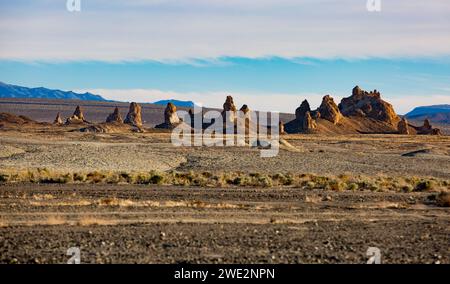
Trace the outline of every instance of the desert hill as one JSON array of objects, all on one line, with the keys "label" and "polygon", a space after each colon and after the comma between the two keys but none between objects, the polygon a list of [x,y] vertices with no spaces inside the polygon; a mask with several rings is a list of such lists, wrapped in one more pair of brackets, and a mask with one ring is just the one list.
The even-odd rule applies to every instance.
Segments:
[{"label": "desert hill", "polygon": [[436,124],[450,124],[450,105],[445,104],[443,105],[439,105],[423,106],[417,107],[405,115],[406,118],[411,121],[415,121],[419,120],[422,121],[427,118],[431,123]]},{"label": "desert hill", "polygon": [[178,107],[182,107],[193,108],[195,105],[196,104],[192,101],[186,101],[171,99],[167,100],[161,100],[154,102],[153,103],[153,104],[166,106],[168,103],[172,103],[174,106]]},{"label": "desert hill", "polygon": [[400,118],[395,112],[391,104],[383,100],[380,93],[376,90],[369,92],[363,90],[358,86],[353,88],[351,97],[343,98],[338,106],[332,97],[328,95],[324,96],[322,103],[317,110],[311,110],[308,101],[304,100],[296,110],[295,115],[295,119],[285,124],[284,128],[287,133],[307,133],[330,134],[383,133],[416,134],[441,134],[440,130],[432,127],[429,120],[425,120],[423,126],[416,126]]},{"label": "desert hill", "polygon": [[35,88],[30,88],[26,87],[7,84],[0,82],[0,98],[32,98],[55,99],[64,99],[81,100],[102,101],[106,101],[103,97],[88,92],[81,94],[70,91],[54,90],[41,87]]}]

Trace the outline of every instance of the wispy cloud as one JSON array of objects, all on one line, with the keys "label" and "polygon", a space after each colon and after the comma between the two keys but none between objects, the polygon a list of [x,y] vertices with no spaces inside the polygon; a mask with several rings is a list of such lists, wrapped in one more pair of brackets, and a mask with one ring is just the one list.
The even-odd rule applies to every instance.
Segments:
[{"label": "wispy cloud", "polygon": [[35,60],[97,60],[112,61],[149,59],[154,60],[185,60],[191,58],[216,58],[224,56],[257,57],[273,56],[288,57],[316,57],[320,58],[341,57],[351,58],[409,56],[437,56],[450,54],[450,2],[446,0],[425,1],[421,0],[397,0],[383,1],[383,10],[379,13],[369,13],[366,9],[366,0],[319,1],[315,0],[186,0],[182,1],[168,0],[82,0],[82,12],[70,14],[65,7],[65,0],[20,0],[15,1],[0,1],[0,59]]}]

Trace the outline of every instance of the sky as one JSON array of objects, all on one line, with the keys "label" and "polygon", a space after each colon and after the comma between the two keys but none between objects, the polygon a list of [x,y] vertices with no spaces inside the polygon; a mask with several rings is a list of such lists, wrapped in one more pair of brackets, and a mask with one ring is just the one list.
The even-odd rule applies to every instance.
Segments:
[{"label": "sky", "polygon": [[350,94],[355,84],[367,90],[379,89],[383,98],[392,103],[399,114],[406,113],[415,106],[450,103],[450,0],[381,0],[381,12],[371,12],[366,8],[367,0],[118,0],[80,0],[81,12],[69,12],[66,7],[66,0],[0,0],[0,81],[23,86],[94,92],[108,99],[127,101],[150,102],[162,99],[191,100],[206,106],[221,107],[226,95],[232,95],[238,105],[247,104],[253,109],[293,112],[305,97],[316,108],[324,95],[331,94],[337,102]]}]

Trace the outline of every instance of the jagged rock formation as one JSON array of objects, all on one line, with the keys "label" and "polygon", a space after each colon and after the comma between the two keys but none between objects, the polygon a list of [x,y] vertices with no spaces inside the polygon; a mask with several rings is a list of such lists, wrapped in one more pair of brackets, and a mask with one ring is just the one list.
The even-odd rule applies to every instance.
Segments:
[{"label": "jagged rock formation", "polygon": [[80,106],[77,106],[75,111],[73,115],[74,116],[81,120],[85,120],[84,115],[82,111]]},{"label": "jagged rock formation", "polygon": [[317,128],[317,124],[316,123],[312,118],[309,111],[308,110],[305,114],[303,121],[303,130],[307,132]]},{"label": "jagged rock formation", "polygon": [[237,109],[234,103],[232,96],[227,96],[226,99],[225,103],[223,105],[223,110],[222,115],[225,123],[226,122],[228,118],[228,120],[233,123],[235,123],[236,117],[236,113]]},{"label": "jagged rock formation", "polygon": [[234,103],[233,97],[232,96],[228,96],[227,95],[226,100],[223,105],[223,111],[230,111],[235,112],[237,109]]},{"label": "jagged rock formation", "polygon": [[[321,115],[316,111],[312,112],[310,108],[309,102],[307,100],[303,100],[300,106],[296,109],[295,114],[296,118],[293,120],[289,122],[284,125],[284,130],[288,133],[294,133],[307,132],[314,128],[315,128],[315,121],[312,119],[311,114],[312,113],[315,115]],[[307,120],[309,121],[304,121]]]},{"label": "jagged rock formation", "polygon": [[61,116],[59,112],[58,112],[56,117],[54,121],[54,124],[58,125],[62,125],[63,123],[62,117]]},{"label": "jagged rock formation", "polygon": [[335,124],[336,124],[341,120],[342,116],[337,105],[335,103],[332,97],[328,95],[326,95],[325,97],[324,95],[322,102],[320,106],[317,110],[320,114],[321,119],[325,119]]},{"label": "jagged rock formation", "polygon": [[279,132],[280,136],[282,134],[286,134],[284,127],[284,123],[281,121],[279,123]]},{"label": "jagged rock formation", "polygon": [[127,124],[141,128],[143,124],[142,125],[141,110],[141,106],[134,102],[133,101],[130,105],[128,114],[127,115],[124,121],[125,124]]},{"label": "jagged rock formation", "polygon": [[[164,123],[157,125],[156,128],[167,129],[172,129],[179,125],[182,121],[178,116],[176,112],[177,110],[176,106],[173,103],[169,102],[166,107],[164,113],[164,119],[165,119]],[[193,116],[193,115],[192,111],[188,114]]]},{"label": "jagged rock formation", "polygon": [[106,117],[106,122],[109,123],[123,123],[123,120],[121,115],[120,114],[118,107],[117,106],[114,110],[114,112],[108,115],[107,119]]},{"label": "jagged rock formation", "polygon": [[442,135],[442,134],[441,130],[437,128],[433,128],[429,120],[425,118],[423,126],[418,127],[410,125],[416,130],[417,134],[428,135]]},{"label": "jagged rock formation", "polygon": [[402,118],[398,124],[397,126],[398,130],[398,133],[401,134],[407,135],[410,134],[409,128],[408,125],[408,121],[404,118]]},{"label": "jagged rock formation", "polygon": [[301,104],[296,110],[295,113],[296,119],[301,120],[305,117],[306,112],[310,112],[311,111],[310,106],[307,100],[305,99]]},{"label": "jagged rock formation", "polygon": [[172,125],[178,124],[180,121],[180,120],[176,112],[177,109],[175,105],[169,102],[166,107],[164,114],[166,123]]},{"label": "jagged rock formation", "polygon": [[244,114],[248,114],[246,113],[250,112],[250,108],[245,104],[241,107],[240,112],[241,110]]},{"label": "jagged rock formation", "polygon": [[431,130],[432,128],[431,124],[429,120],[430,119],[425,119],[422,128],[426,130]]},{"label": "jagged rock formation", "polygon": [[72,116],[68,118],[67,117],[66,124],[76,124],[87,123],[87,121],[85,120],[83,112],[80,106],[77,106]]},{"label": "jagged rock formation", "polygon": [[376,90],[369,92],[362,90],[359,86],[355,86],[352,91],[352,95],[347,98],[343,98],[339,105],[339,109],[341,113],[345,116],[355,116],[366,117],[391,124],[391,125],[395,125],[399,119],[394,110],[392,105],[381,99],[380,93]]}]

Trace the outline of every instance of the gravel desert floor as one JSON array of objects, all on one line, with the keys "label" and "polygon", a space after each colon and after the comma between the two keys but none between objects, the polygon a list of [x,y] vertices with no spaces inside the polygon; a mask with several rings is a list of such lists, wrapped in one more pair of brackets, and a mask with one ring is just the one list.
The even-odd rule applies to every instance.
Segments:
[{"label": "gravel desert floor", "polygon": [[0,208],[2,219],[0,231],[0,263],[65,263],[68,259],[66,252],[69,247],[80,247],[82,263],[365,263],[368,259],[366,253],[369,247],[379,247],[383,263],[450,263],[450,220],[448,208],[439,208],[430,202],[427,193],[386,193],[305,191],[297,189],[241,189],[237,188],[215,189],[136,186],[93,185],[14,185],[2,187]]},{"label": "gravel desert floor", "polygon": [[282,146],[278,155],[272,158],[260,158],[260,149],[243,147],[174,147],[170,141],[170,133],[135,133],[95,134],[68,131],[64,127],[52,129],[2,131],[0,138],[0,170],[12,171],[40,168],[63,172],[103,170],[108,171],[151,171],[275,173],[304,173],[392,178],[399,177],[431,178],[441,180],[440,186],[426,191],[392,191],[382,186],[373,191],[361,190],[336,191],[316,188],[273,186],[265,188],[234,185],[223,187],[203,187],[159,185],[101,184],[80,183],[54,184],[7,182],[0,186],[0,263],[65,263],[68,259],[66,252],[69,247],[80,247],[82,263],[365,263],[368,259],[366,253],[369,247],[379,247],[383,263],[450,263],[450,208],[436,205],[435,198],[440,191],[449,191],[450,165],[450,138],[446,136],[357,135],[347,136],[288,135],[283,137],[288,144]]}]

